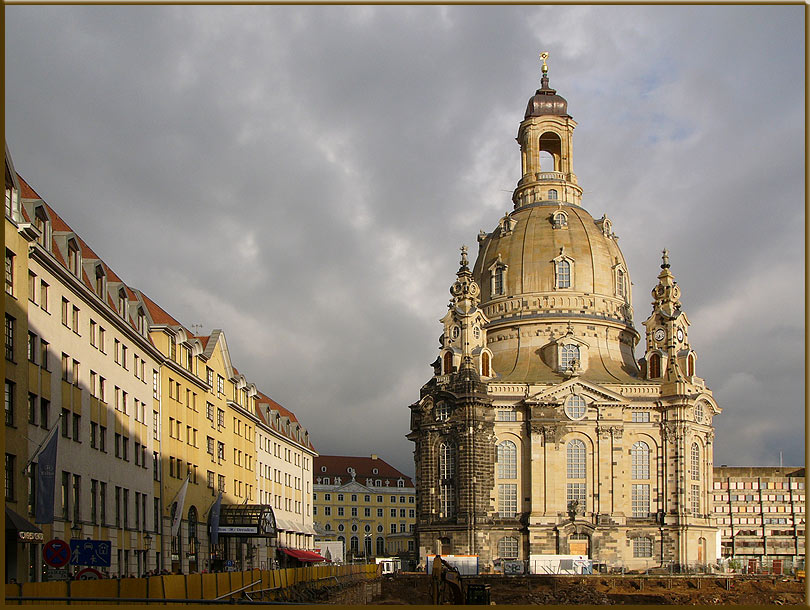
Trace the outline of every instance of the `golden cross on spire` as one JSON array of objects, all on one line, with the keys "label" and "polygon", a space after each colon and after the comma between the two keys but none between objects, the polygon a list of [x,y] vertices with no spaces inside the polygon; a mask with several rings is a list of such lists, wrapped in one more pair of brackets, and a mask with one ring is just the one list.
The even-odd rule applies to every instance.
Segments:
[{"label": "golden cross on spire", "polygon": [[548,67],[546,61],[549,57],[549,53],[545,51],[540,53],[540,57],[542,61],[542,71],[545,75],[548,71]]}]

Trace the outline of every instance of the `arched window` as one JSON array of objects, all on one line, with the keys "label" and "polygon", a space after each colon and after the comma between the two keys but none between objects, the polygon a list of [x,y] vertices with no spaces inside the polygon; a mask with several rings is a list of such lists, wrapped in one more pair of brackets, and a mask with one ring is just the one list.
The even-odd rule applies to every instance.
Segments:
[{"label": "arched window", "polygon": [[693,443],[691,447],[690,457],[691,473],[691,478],[694,480],[700,480],[700,467],[701,463],[700,456],[700,448],[698,443]]},{"label": "arched window", "polygon": [[454,453],[455,453],[453,444],[449,442],[442,442],[439,447],[439,457],[438,461],[439,469],[439,475],[441,479],[451,479],[454,475]]},{"label": "arched window", "polygon": [[490,376],[490,357],[488,352],[482,352],[481,357],[481,375],[485,377]]},{"label": "arched window", "polygon": [[572,479],[584,479],[586,476],[586,448],[584,442],[579,439],[573,439],[567,445],[567,478]]},{"label": "arched window", "polygon": [[505,536],[499,540],[498,547],[498,554],[501,559],[518,559],[518,539],[511,536]]},{"label": "arched window", "polygon": [[350,540],[350,549],[352,553],[357,554],[359,553],[359,538],[356,536],[352,536]]},{"label": "arched window", "polygon": [[696,423],[702,423],[704,418],[704,409],[702,403],[697,403],[694,408],[694,415]]},{"label": "arched window", "polygon": [[642,441],[635,442],[631,449],[632,473],[632,479],[637,480],[646,480],[650,478],[649,470],[650,462],[650,449],[648,445]]},{"label": "arched window", "polygon": [[655,353],[650,356],[649,361],[649,378],[659,378],[661,375],[661,359],[659,354]]},{"label": "arched window", "polygon": [[376,556],[385,556],[385,541],[383,537],[376,537]]},{"label": "arched window", "polygon": [[585,416],[587,408],[586,402],[581,396],[571,395],[566,401],[565,408],[565,412],[568,417],[573,420],[581,419]]},{"label": "arched window", "polygon": [[498,266],[494,272],[494,276],[493,293],[496,295],[504,295],[504,269],[502,266]]},{"label": "arched window", "polygon": [[571,284],[571,274],[570,263],[566,260],[561,260],[556,262],[556,287],[560,289],[565,288],[570,288]]},{"label": "arched window", "polygon": [[621,269],[617,269],[616,274],[616,292],[617,296],[621,298],[625,298],[626,291],[625,290],[625,272]]},{"label": "arched window", "polygon": [[551,200],[557,200],[558,198],[558,191],[555,189],[550,189],[548,192],[548,199]]},{"label": "arched window", "polygon": [[578,364],[580,363],[580,348],[576,345],[568,344],[561,347],[560,368],[564,370],[571,368],[574,362]]},{"label": "arched window", "polygon": [[560,228],[568,226],[567,218],[566,214],[562,211],[558,211],[553,214],[552,219],[552,224],[553,228]]},{"label": "arched window", "polygon": [[192,553],[196,552],[197,536],[197,532],[198,516],[196,506],[190,506],[188,513],[188,533],[189,553]]},{"label": "arched window", "polygon": [[497,475],[499,479],[513,479],[517,478],[517,449],[515,443],[509,440],[505,440],[497,445]]},{"label": "arched window", "polygon": [[453,366],[453,357],[451,352],[446,352],[444,356],[443,362],[444,374],[448,374],[452,372]]},{"label": "arched window", "polygon": [[345,537],[341,535],[342,536],[338,536],[338,540],[345,544]]},{"label": "arched window", "polygon": [[435,419],[438,421],[444,421],[448,419],[450,412],[450,410],[448,405],[445,401],[441,401],[437,403],[435,410]]},{"label": "arched window", "polygon": [[690,353],[687,357],[687,376],[694,376],[695,372],[695,359],[694,354]]}]

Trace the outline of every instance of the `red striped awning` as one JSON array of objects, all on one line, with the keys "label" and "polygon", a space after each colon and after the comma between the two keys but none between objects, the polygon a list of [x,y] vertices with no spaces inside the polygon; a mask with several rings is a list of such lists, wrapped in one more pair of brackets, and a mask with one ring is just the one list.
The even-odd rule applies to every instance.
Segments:
[{"label": "red striped awning", "polygon": [[310,551],[282,548],[281,550],[288,555],[303,562],[328,562],[328,560],[317,553]]}]

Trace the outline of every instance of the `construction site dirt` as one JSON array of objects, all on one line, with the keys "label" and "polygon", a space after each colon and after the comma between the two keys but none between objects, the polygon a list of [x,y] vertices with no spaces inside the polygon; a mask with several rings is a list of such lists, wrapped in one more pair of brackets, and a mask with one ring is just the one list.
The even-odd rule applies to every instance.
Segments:
[{"label": "construction site dirt", "polygon": [[[483,575],[463,578],[464,585],[475,584],[489,585],[490,604],[499,605],[602,605],[625,604],[654,605],[710,605],[729,604],[752,605],[806,605],[805,584],[792,577],[733,576],[717,575],[688,576],[676,575],[670,576],[624,575],[556,576],[546,575],[518,576]],[[382,576],[378,594],[374,596],[372,604],[432,605],[430,577],[422,572]]]}]

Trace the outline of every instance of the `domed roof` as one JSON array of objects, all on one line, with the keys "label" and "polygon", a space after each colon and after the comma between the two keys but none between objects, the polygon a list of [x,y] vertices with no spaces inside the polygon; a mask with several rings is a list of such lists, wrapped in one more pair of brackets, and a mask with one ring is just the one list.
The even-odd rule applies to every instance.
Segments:
[{"label": "domed roof", "polygon": [[525,119],[547,115],[556,115],[563,116],[567,115],[567,101],[563,97],[556,94],[556,90],[549,88],[549,81],[547,75],[544,74],[541,80],[541,88],[537,90],[534,96],[530,98],[524,118]]},{"label": "domed roof", "polygon": [[[633,326],[629,276],[625,261],[607,218],[596,220],[584,209],[576,205],[537,203],[519,208],[505,216],[493,232],[479,236],[480,248],[472,275],[481,289],[480,305],[488,319],[488,346],[493,354],[493,368],[504,382],[559,382],[561,378],[549,355],[552,344],[566,333],[572,323],[575,335],[590,345],[588,366],[583,369],[582,377],[598,383],[636,380],[637,370],[633,349],[639,335]],[[557,264],[567,261],[568,283],[561,286]]]}]

